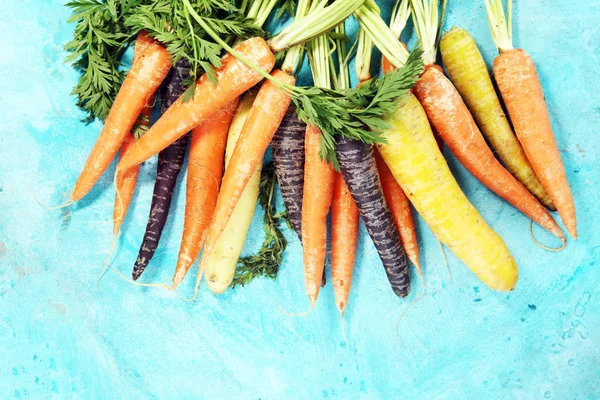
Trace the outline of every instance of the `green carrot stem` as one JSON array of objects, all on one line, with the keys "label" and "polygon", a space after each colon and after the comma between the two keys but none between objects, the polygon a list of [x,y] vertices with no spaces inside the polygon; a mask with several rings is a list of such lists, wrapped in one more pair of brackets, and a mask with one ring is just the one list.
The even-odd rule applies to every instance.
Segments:
[{"label": "green carrot stem", "polygon": [[361,27],[386,58],[397,68],[402,67],[408,59],[409,53],[401,44],[395,35],[386,24],[381,17],[379,8],[373,0],[366,0],[363,6],[353,13],[360,23]]},{"label": "green carrot stem", "polygon": [[508,50],[513,49],[512,28],[512,0],[507,0],[507,14],[505,14],[502,0],[484,0],[491,32],[493,40],[499,51]]}]

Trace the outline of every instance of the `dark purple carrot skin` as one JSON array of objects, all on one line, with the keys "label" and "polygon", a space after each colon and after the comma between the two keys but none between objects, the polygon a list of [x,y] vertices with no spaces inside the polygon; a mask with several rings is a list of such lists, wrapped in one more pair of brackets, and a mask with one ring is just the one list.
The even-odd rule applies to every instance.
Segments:
[{"label": "dark purple carrot skin", "polygon": [[[132,274],[133,280],[137,280],[141,275],[151,260],[156,250],[168,216],[174,190],[184,159],[189,137],[189,132],[158,154],[157,176],[152,199],[149,218],[144,236]],[[189,68],[186,61],[180,61],[170,72],[165,81],[162,96],[161,113],[165,112],[183,93],[185,89],[183,82],[189,75]]]},{"label": "dark purple carrot skin", "polygon": [[301,240],[302,203],[304,180],[305,140],[306,124],[297,117],[295,104],[291,104],[282,122],[271,143],[275,171],[289,219],[292,226],[300,239]]},{"label": "dark purple carrot skin", "polygon": [[337,144],[337,154],[342,175],[359,209],[366,228],[377,250],[386,272],[389,281],[395,294],[400,297],[406,297],[410,291],[410,278],[407,257],[390,211],[384,196],[376,164],[373,147],[362,142],[338,137]]}]

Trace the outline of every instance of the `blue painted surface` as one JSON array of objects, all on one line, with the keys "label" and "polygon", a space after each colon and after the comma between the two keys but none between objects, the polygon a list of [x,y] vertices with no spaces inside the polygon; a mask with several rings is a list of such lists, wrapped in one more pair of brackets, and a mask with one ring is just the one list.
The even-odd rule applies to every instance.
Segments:
[{"label": "blue painted surface", "polygon": [[[430,230],[419,220],[419,231],[428,295],[405,315],[397,337],[395,323],[423,288],[418,282],[407,302],[396,298],[389,288],[374,249],[362,227],[356,271],[346,324],[348,346],[344,342],[330,284],[322,292],[316,309],[310,316],[294,318],[281,314],[274,302],[296,311],[307,308],[299,242],[287,231],[291,242],[278,281],[260,280],[217,298],[203,288],[196,303],[186,303],[167,291],[132,287],[110,273],[96,291],[95,280],[111,244],[113,192],[111,174],[106,174],[92,193],[70,212],[46,211],[34,202],[32,191],[46,204],[59,204],[71,188],[100,129],[98,122],[85,127],[69,93],[78,75],[63,63],[62,45],[69,39],[72,27],[64,22],[69,14],[60,0],[1,1],[0,29],[0,103],[0,387],[1,398],[112,399],[169,398],[242,399],[378,399],[401,398],[430,399],[592,399],[600,397],[600,307],[598,286],[600,249],[599,208],[600,43],[600,2],[545,0],[516,2],[515,43],[527,49],[538,63],[555,130],[578,207],[581,240],[569,243],[566,251],[554,255],[537,248],[529,239],[527,219],[476,182],[450,155],[448,159],[462,187],[488,222],[502,235],[520,265],[520,281],[514,293],[500,294],[489,291],[451,254],[449,276]],[[146,221],[156,161],[144,165],[139,187],[113,264],[128,273],[133,263]],[[473,34],[489,62],[495,55],[481,1],[457,0],[451,2],[446,27],[463,26]],[[181,235],[184,190],[180,190],[160,249],[146,275],[147,280],[166,282],[173,269]],[[247,245],[247,251],[255,250],[262,240],[261,215],[257,213]],[[539,239],[552,243],[550,236],[536,229]],[[191,281],[183,286],[189,294]]]}]

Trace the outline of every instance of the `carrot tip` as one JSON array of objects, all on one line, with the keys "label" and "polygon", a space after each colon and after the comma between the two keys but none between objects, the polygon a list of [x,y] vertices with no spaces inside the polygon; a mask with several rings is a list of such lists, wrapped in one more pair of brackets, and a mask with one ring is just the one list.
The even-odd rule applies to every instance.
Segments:
[{"label": "carrot tip", "polygon": [[[567,240],[564,236],[558,238],[560,239],[562,244],[560,247],[556,248],[550,248],[538,242],[534,236],[533,231],[533,220],[530,220],[530,227],[529,229],[531,238],[536,245],[541,248],[548,251],[553,252],[559,252],[565,249],[567,244]],[[575,239],[576,241],[576,236]]]}]

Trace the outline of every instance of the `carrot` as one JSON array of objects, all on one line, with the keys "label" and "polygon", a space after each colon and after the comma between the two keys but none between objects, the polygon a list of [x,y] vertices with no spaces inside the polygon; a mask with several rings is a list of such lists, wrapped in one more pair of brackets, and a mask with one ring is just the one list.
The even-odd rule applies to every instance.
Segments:
[{"label": "carrot", "polygon": [[304,184],[305,140],[306,124],[297,117],[295,105],[291,104],[279,128],[272,141],[272,148],[274,167],[287,213],[288,218],[295,232],[301,241],[302,201]]},{"label": "carrot", "polygon": [[[139,166],[134,166],[117,176],[116,185],[116,192],[120,194],[115,199],[113,217],[113,234],[117,236],[134,194],[139,173]],[[135,141],[135,136],[132,134],[127,136],[120,150],[121,158],[130,150]]]},{"label": "carrot", "polygon": [[501,54],[494,61],[494,75],[517,136],[535,172],[558,211],[567,229],[573,238],[577,240],[577,228],[575,204],[554,135],[540,80],[533,60],[523,49],[513,49],[511,27],[512,9],[512,1],[508,0],[508,18],[505,18],[502,2],[485,0],[494,40]]},{"label": "carrot", "polygon": [[[398,108],[386,118],[391,127],[385,133],[386,144],[377,144],[380,153],[397,181],[437,238],[448,246],[465,264],[474,273],[487,285],[494,290],[505,291],[512,290],[517,282],[518,272],[516,263],[501,237],[489,227],[461,190],[451,172],[436,142],[425,111],[414,94],[410,93],[398,99]],[[393,34],[380,19],[376,8],[356,14],[362,27],[366,27],[370,37],[386,57],[397,67],[403,66],[408,57],[408,53],[395,38]]]},{"label": "carrot", "polygon": [[175,273],[173,279],[173,289],[177,288],[198,256],[206,238],[206,232],[212,217],[217,198],[223,170],[223,162],[228,130],[239,101],[234,100],[200,125],[192,130],[191,140],[188,158],[188,165],[186,191],[186,201],[183,233]]},{"label": "carrot", "polygon": [[[184,160],[190,135],[186,134],[159,152],[158,157],[156,177],[148,219],[142,242],[132,272],[132,279],[137,281],[152,259],[159,244],[170,210],[173,195]],[[182,94],[185,90],[184,82],[189,76],[189,64],[186,59],[181,59],[174,66],[164,82],[161,97],[161,113],[165,112]]]},{"label": "carrot", "polygon": [[476,43],[466,30],[454,28],[442,37],[440,44],[440,50],[445,65],[454,85],[465,101],[485,137],[508,170],[547,208],[555,210],[551,200],[535,173],[512,129],[503,110],[495,90],[486,65]]},{"label": "carrot", "polygon": [[[243,191],[225,229],[216,244],[209,260],[203,271],[208,288],[215,294],[223,293],[233,281],[240,256],[244,247],[246,237],[256,210],[256,206],[259,194],[261,179],[262,163],[259,163]],[[249,91],[243,96],[235,113],[229,129],[225,153],[225,171],[229,167],[231,159],[242,130],[249,115],[257,95],[256,91]],[[197,283],[201,277],[200,273],[197,278]]]},{"label": "carrot", "polygon": [[[139,173],[139,165],[126,171],[117,177],[116,184],[116,191],[121,196],[116,196],[114,205],[113,220],[113,234],[117,236],[130,204],[135,190]],[[154,41],[145,31],[141,31],[136,40],[134,54],[132,61],[132,65],[138,62],[141,55]],[[152,96],[149,96],[137,122],[140,126],[149,126],[152,109]],[[122,158],[125,153],[129,151],[136,139],[133,133],[127,136],[120,149],[120,157]]]},{"label": "carrot", "polygon": [[377,150],[375,156],[382,187],[386,201],[389,206],[396,227],[399,233],[407,255],[416,268],[420,276],[422,276],[421,266],[420,265],[418,244],[414,221],[410,202],[403,190],[397,182],[390,170]]},{"label": "carrot", "polygon": [[[213,250],[221,235],[226,227],[244,189],[259,165],[269,144],[280,124],[291,102],[289,95],[268,79],[262,85],[243,128],[225,173],[207,238],[199,272],[201,274],[207,264]],[[280,70],[276,70],[272,74],[274,78],[292,85],[294,84],[295,78]]]},{"label": "carrot", "polygon": [[91,152],[71,194],[71,201],[77,201],[84,197],[92,188],[110,164],[145,106],[150,96],[155,92],[166,76],[171,66],[171,57],[163,46],[155,42],[147,46],[140,57],[139,62],[134,63],[123,83],[115,100],[98,139]]},{"label": "carrot", "polygon": [[486,143],[473,118],[457,91],[451,83],[438,69],[428,68],[415,87],[415,94],[423,106],[431,123],[456,157],[475,177],[496,194],[503,198],[545,229],[554,234],[557,238],[564,239],[564,234],[549,213],[529,191],[499,163]]},{"label": "carrot", "polygon": [[494,290],[503,291],[512,290],[517,282],[518,272],[516,263],[502,239],[484,220],[459,187],[435,141],[426,115],[421,105],[414,95],[409,94],[400,100],[397,111],[388,117],[388,121],[392,127],[386,134],[387,144],[378,144],[378,149],[397,181],[402,187],[412,203],[436,236],[445,244],[487,285]]},{"label": "carrot", "polygon": [[332,201],[335,182],[335,172],[331,165],[321,160],[319,155],[320,147],[320,131],[313,125],[308,125],[306,130],[305,145],[305,167],[302,224],[302,234],[305,277],[305,284],[308,297],[313,308],[320,290],[320,284],[324,269],[327,241],[327,217]]},{"label": "carrot", "polygon": [[339,311],[343,314],[348,301],[351,284],[356,252],[356,248],[358,236],[359,218],[359,211],[341,174],[336,172],[335,177],[335,183],[331,208],[331,224],[332,228],[331,237],[331,264],[332,282],[336,305]]},{"label": "carrot", "polygon": [[[195,85],[193,98],[183,102],[184,95],[177,100],[157,122],[135,144],[129,153],[118,164],[117,171],[123,171],[148,159],[195,127],[256,84],[262,79],[261,75],[228,53],[221,60],[221,67],[216,70],[217,79],[218,81],[216,85],[210,82],[206,74],[199,78]],[[263,69],[270,71],[274,66],[275,58],[263,38],[252,38],[239,44],[235,49],[245,57]]]},{"label": "carrot", "polygon": [[425,50],[424,62],[427,68],[414,88],[414,93],[423,106],[432,125],[456,157],[478,180],[495,193],[507,201],[545,229],[564,241],[564,234],[549,213],[527,189],[499,163],[489,148],[459,93],[439,67],[434,65],[436,50],[435,40],[437,29],[437,9],[424,3],[437,4],[437,0],[412,0],[415,22],[421,43]]}]

